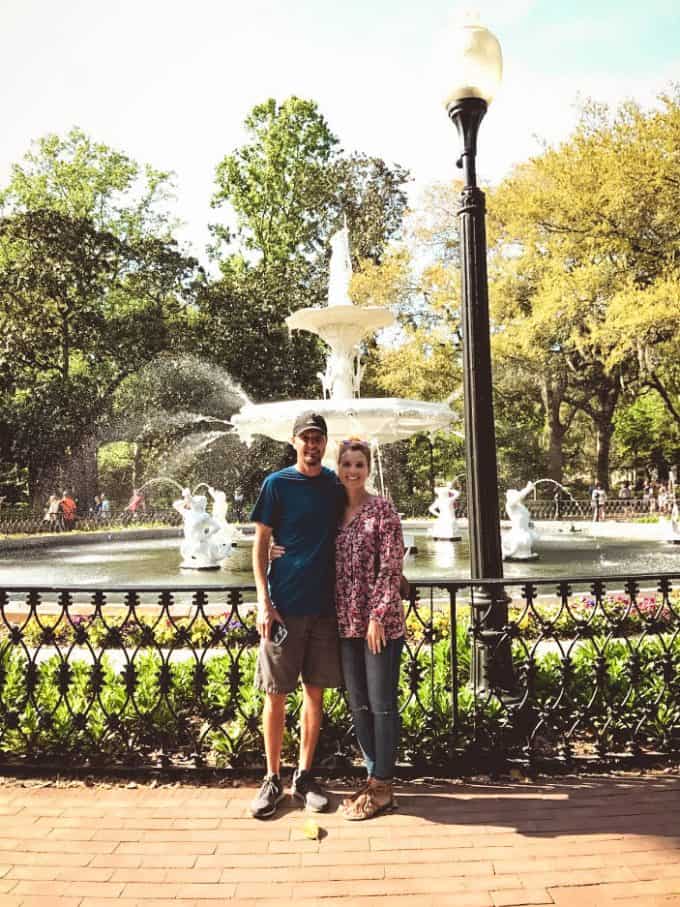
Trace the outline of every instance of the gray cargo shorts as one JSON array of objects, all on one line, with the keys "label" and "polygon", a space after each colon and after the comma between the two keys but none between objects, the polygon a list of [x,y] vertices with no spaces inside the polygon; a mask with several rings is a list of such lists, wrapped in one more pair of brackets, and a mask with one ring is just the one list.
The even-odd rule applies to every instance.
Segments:
[{"label": "gray cargo shorts", "polygon": [[270,640],[261,639],[255,675],[255,687],[268,693],[286,694],[296,690],[300,677],[305,684],[324,688],[343,686],[337,618],[334,614],[329,616],[309,616],[295,617],[289,616],[284,618],[288,634],[282,645],[276,645]]}]

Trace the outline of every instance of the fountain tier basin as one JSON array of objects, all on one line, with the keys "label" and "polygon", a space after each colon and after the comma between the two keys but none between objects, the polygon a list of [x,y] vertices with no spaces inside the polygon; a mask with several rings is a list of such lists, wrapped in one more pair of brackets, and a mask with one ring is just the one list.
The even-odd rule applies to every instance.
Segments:
[{"label": "fountain tier basin", "polygon": [[382,444],[403,440],[419,432],[432,432],[448,427],[454,417],[447,404],[392,398],[351,398],[346,400],[335,399],[284,401],[247,405],[231,419],[241,439],[249,444],[255,435],[263,435],[282,442],[290,442],[292,434],[293,421],[298,413],[307,410],[320,413],[327,420],[330,446],[355,435]]}]

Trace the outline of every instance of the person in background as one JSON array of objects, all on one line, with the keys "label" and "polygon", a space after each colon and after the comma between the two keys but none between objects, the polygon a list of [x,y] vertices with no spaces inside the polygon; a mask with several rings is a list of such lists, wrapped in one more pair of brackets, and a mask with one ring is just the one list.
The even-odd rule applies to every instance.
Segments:
[{"label": "person in background", "polygon": [[605,517],[605,509],[606,493],[598,481],[596,481],[591,495],[592,517],[594,521],[602,521]]},{"label": "person in background", "polygon": [[631,500],[633,497],[633,493],[629,482],[625,481],[619,490],[618,496],[623,505],[623,509],[622,511],[623,515],[630,515],[631,510],[630,505]]},{"label": "person in background", "polygon": [[133,494],[125,509],[125,511],[131,514],[132,518],[136,517],[139,512],[144,513],[146,510],[146,504],[144,494],[138,489],[134,489]]},{"label": "person in background", "polygon": [[70,531],[74,528],[76,519],[77,506],[75,501],[68,491],[64,490],[62,497],[59,503],[59,511],[61,515],[61,520],[64,531]]},{"label": "person in background", "polygon": [[234,492],[234,518],[236,522],[243,522],[243,504],[244,498],[242,490],[240,488],[236,488]]},{"label": "person in background", "polygon": [[43,522],[47,524],[47,529],[51,531],[58,531],[60,528],[60,502],[58,496],[52,493],[49,497],[44,517]]},{"label": "person in background", "polygon": [[657,507],[658,485],[656,482],[652,481],[649,485],[649,513],[653,514],[657,512]]},{"label": "person in background", "polygon": [[561,519],[562,512],[563,496],[562,490],[558,488],[553,496],[554,506],[554,519],[557,520]]},{"label": "person in background", "polygon": [[106,493],[102,492],[100,496],[100,515],[102,520],[106,520],[110,518],[111,509],[111,505]]}]

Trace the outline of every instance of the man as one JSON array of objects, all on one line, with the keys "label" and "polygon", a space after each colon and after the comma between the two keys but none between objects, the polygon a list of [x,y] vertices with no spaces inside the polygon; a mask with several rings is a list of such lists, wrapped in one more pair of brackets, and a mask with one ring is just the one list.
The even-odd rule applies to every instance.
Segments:
[{"label": "man", "polygon": [[77,507],[76,503],[67,490],[64,490],[59,506],[59,510],[61,515],[63,529],[70,532],[75,526]]},{"label": "man", "polygon": [[601,486],[598,480],[596,481],[591,495],[591,500],[593,519],[595,521],[600,521],[604,520],[605,514],[605,505],[606,495],[605,491]]},{"label": "man", "polygon": [[[329,799],[310,773],[321,725],[324,688],[341,685],[338,633],[333,600],[334,539],[345,494],[333,471],[321,466],[328,439],[325,419],[316,412],[303,412],[294,422],[292,443],[296,453],[295,465],[271,474],[265,481],[250,518],[256,523],[253,563],[258,602],[257,627],[261,637],[255,683],[266,693],[262,720],[268,773],[259,792],[250,806],[254,818],[271,817],[285,795],[280,777],[280,761],[285,721],[286,695],[296,689],[301,676],[303,688],[299,766],[292,778],[292,794],[313,811],[324,811]],[[269,551],[272,540],[285,548],[285,554],[269,564]]]},{"label": "man", "polygon": [[619,491],[618,496],[623,505],[622,515],[626,516],[630,515],[630,504],[633,494],[630,483],[629,481],[625,481]]}]

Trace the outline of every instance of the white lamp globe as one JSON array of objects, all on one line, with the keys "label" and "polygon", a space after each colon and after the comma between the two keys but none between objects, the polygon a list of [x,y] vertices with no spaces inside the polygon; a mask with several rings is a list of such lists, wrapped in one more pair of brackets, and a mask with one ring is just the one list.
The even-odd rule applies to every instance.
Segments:
[{"label": "white lamp globe", "polygon": [[445,105],[448,109],[457,102],[466,98],[481,98],[488,104],[492,101],[500,85],[502,74],[502,53],[498,39],[488,29],[476,22],[468,22],[455,27],[452,32],[449,49],[454,68],[449,70],[449,87],[445,100]]}]

